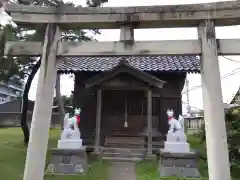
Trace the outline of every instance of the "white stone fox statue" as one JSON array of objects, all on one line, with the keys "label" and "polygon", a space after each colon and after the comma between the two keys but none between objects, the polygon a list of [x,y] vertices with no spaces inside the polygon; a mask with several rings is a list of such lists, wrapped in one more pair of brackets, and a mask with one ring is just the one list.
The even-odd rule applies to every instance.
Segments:
[{"label": "white stone fox statue", "polygon": [[172,133],[183,132],[184,134],[184,118],[180,115],[179,114],[179,118],[178,120],[174,118],[174,113],[172,109],[170,111],[168,108],[167,113],[168,117],[169,131],[167,132]]},{"label": "white stone fox statue", "polygon": [[79,108],[80,109],[75,109],[75,115],[71,118],[69,118],[69,113],[66,113],[64,120],[64,127],[65,131],[67,129],[72,129],[77,131],[79,130],[78,126],[80,123],[80,117],[81,109]]}]

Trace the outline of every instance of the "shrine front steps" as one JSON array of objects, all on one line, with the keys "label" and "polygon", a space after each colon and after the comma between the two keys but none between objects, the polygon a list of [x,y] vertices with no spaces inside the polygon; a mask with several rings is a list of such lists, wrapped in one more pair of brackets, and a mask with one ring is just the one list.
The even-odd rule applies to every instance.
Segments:
[{"label": "shrine front steps", "polygon": [[116,148],[114,147],[121,148],[138,149],[144,149],[145,142],[143,137],[128,137],[112,136],[107,136],[105,139],[104,147],[114,148]]},{"label": "shrine front steps", "polygon": [[[148,145],[147,138],[141,137],[128,137],[112,136],[108,136],[105,138],[104,147],[115,148],[121,148],[138,149],[142,149],[147,148]],[[152,143],[153,151],[163,148],[164,148],[164,139],[159,139],[153,138]]]},{"label": "shrine front steps", "polygon": [[142,160],[146,157],[147,153],[146,149],[138,149],[120,148],[107,148],[105,147],[101,149],[101,158],[104,160],[108,160],[118,162],[138,162]]},{"label": "shrine front steps", "polygon": [[130,158],[118,157],[102,157],[103,160],[107,160],[113,162],[139,162],[143,160],[144,159],[136,157],[132,158],[134,157]]}]

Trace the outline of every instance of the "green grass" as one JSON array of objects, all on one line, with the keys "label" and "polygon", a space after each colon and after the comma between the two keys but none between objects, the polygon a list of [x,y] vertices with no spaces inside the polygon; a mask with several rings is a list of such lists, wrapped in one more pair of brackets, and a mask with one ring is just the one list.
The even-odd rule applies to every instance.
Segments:
[{"label": "green grass", "polygon": [[[4,129],[0,129],[0,171],[1,179],[6,180],[22,180],[23,176],[24,166],[26,154],[26,148],[23,144],[23,137],[21,129],[15,128],[8,128]],[[103,161],[98,160],[94,160],[94,158],[89,158],[89,167],[87,172],[83,175],[74,176],[58,175],[46,175],[44,180],[103,180],[107,180],[108,170],[108,163]],[[158,163],[155,157],[141,162],[136,164],[136,172],[137,180],[160,180],[158,169]],[[50,137],[48,146],[49,148],[47,156],[47,163],[51,156],[50,152],[51,148],[56,147],[58,139],[60,135],[60,131],[58,129],[50,130]],[[204,144],[201,144],[199,138],[193,135],[188,138],[192,148],[198,149],[202,154],[206,154],[206,149]],[[207,168],[207,164],[203,160],[199,160],[198,165],[201,174],[206,180],[208,175]],[[239,176],[240,168],[234,171],[238,173],[238,175],[233,174],[239,180]],[[178,178],[168,178],[168,180],[175,180]]]},{"label": "green grass", "polygon": [[[152,159],[145,160],[141,162],[136,164],[136,176],[137,180],[161,180],[160,175],[158,169],[158,163],[156,159],[156,158]],[[166,177],[161,179],[167,180],[197,180],[195,179],[180,179],[176,177]],[[207,178],[202,177],[201,180],[207,180]]]},{"label": "green grass", "polygon": [[[1,179],[6,180],[22,180],[24,168],[26,153],[26,148],[23,144],[23,137],[21,129],[15,128],[7,128],[5,129],[0,129],[0,171]],[[90,158],[89,161],[89,167],[87,172],[83,175],[73,176],[75,175],[68,176],[64,175],[60,176],[46,175],[44,180],[70,180],[68,179],[75,180],[107,180],[107,175],[108,163],[101,161],[97,161]],[[51,148],[57,147],[56,146],[60,131],[57,129],[53,129],[55,130],[50,130],[49,151],[47,157],[47,161],[49,161]]]},{"label": "green grass", "polygon": [[[158,163],[155,157],[151,159],[149,159],[136,164],[136,172],[137,180],[159,180],[160,178],[158,170]],[[193,136],[192,136],[188,138],[189,142],[190,143],[192,148],[196,148],[196,149],[200,150],[201,153],[204,153],[205,151],[204,145],[201,144],[199,139],[197,137]],[[199,160],[198,165],[200,173],[203,177],[203,179],[206,179],[207,175],[207,167],[206,163],[202,160]],[[177,176],[172,178],[168,177],[170,178],[165,178],[163,179],[170,180],[178,180]]]},{"label": "green grass", "polygon": [[[160,180],[158,169],[158,163],[155,158],[153,159],[146,160],[136,164],[136,172],[137,180]],[[201,152],[199,153],[206,155],[206,149],[205,144],[203,144],[201,143],[199,138],[193,135],[192,135],[188,137],[188,140],[191,145],[192,148],[197,149]],[[207,164],[204,160],[200,159],[199,158],[198,164],[198,168],[202,177],[203,180],[207,180],[208,178],[208,173]],[[178,180],[177,176],[172,178],[165,178],[163,179],[170,180]],[[239,180],[240,178],[240,176],[238,176],[234,173],[235,174],[231,174],[235,177],[238,177],[234,180]],[[235,172],[240,172],[240,167],[238,171]]]},{"label": "green grass", "polygon": [[157,162],[156,158],[152,158],[154,159],[149,159],[136,164],[136,176],[137,180],[159,180],[158,166],[158,162]]},{"label": "green grass", "polygon": [[[190,135],[192,136],[188,136],[188,142],[190,143],[191,147],[191,148],[196,149],[201,152],[200,153],[200,154],[205,156],[206,158],[206,148],[205,143],[201,143],[200,139],[194,135]],[[206,179],[208,176],[208,171],[207,162],[204,160],[200,158],[198,161],[198,168],[202,177]]]}]

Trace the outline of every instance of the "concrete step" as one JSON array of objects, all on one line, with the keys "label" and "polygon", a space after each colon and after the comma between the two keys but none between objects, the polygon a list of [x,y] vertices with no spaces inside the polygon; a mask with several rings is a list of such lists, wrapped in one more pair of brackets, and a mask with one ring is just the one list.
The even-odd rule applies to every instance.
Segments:
[{"label": "concrete step", "polygon": [[102,157],[103,160],[107,160],[115,162],[138,162],[142,160],[143,160],[143,158],[135,157],[131,158],[117,157]]},{"label": "concrete step", "polygon": [[106,137],[105,140],[104,146],[109,147],[113,147],[130,148],[144,148],[144,146],[145,142],[143,137]]},{"label": "concrete step", "polygon": [[164,141],[153,141],[152,147],[154,148],[158,148],[159,149],[164,148]]},{"label": "concrete step", "polygon": [[109,147],[112,148],[116,147],[125,148],[144,148],[144,144],[121,144],[114,143],[110,144],[105,144],[105,147]]},{"label": "concrete step", "polygon": [[142,137],[109,137],[109,136],[105,138],[105,142],[108,143],[131,143],[135,144],[140,143],[144,143],[144,138]]},{"label": "concrete step", "polygon": [[144,154],[147,150],[143,148],[136,149],[124,148],[117,148],[103,147],[105,148],[101,148],[101,152],[103,153],[107,152],[105,153],[115,153],[130,154]]},{"label": "concrete step", "polygon": [[102,159],[114,161],[134,162],[143,160],[145,158],[146,154],[146,150],[144,149],[138,149],[120,148],[107,148],[105,147],[101,149],[101,153]]},{"label": "concrete step", "polygon": [[111,153],[105,152],[103,155],[103,157],[115,157],[130,158],[144,158],[145,156],[145,154],[140,153],[142,154],[130,154],[116,153]]}]

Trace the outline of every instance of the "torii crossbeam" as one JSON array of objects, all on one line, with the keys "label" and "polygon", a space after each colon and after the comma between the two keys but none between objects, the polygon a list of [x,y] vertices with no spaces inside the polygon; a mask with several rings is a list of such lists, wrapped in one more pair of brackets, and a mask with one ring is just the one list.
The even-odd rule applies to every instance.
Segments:
[{"label": "torii crossbeam", "polygon": [[6,9],[11,15],[16,23],[21,24],[26,24],[39,25],[45,23],[57,23],[60,25],[69,25],[60,27],[65,28],[77,27],[85,29],[95,28],[104,29],[115,29],[120,28],[121,24],[127,23],[135,23],[136,27],[134,28],[150,28],[183,27],[189,27],[198,26],[200,21],[208,19],[214,20],[216,26],[235,25],[239,25],[240,11],[240,4],[236,1],[231,1],[227,2],[221,2],[202,4],[178,5],[156,6],[125,7],[100,7],[96,8],[80,7],[71,7],[64,5],[56,7],[52,7],[30,6],[14,4],[8,4]]}]

